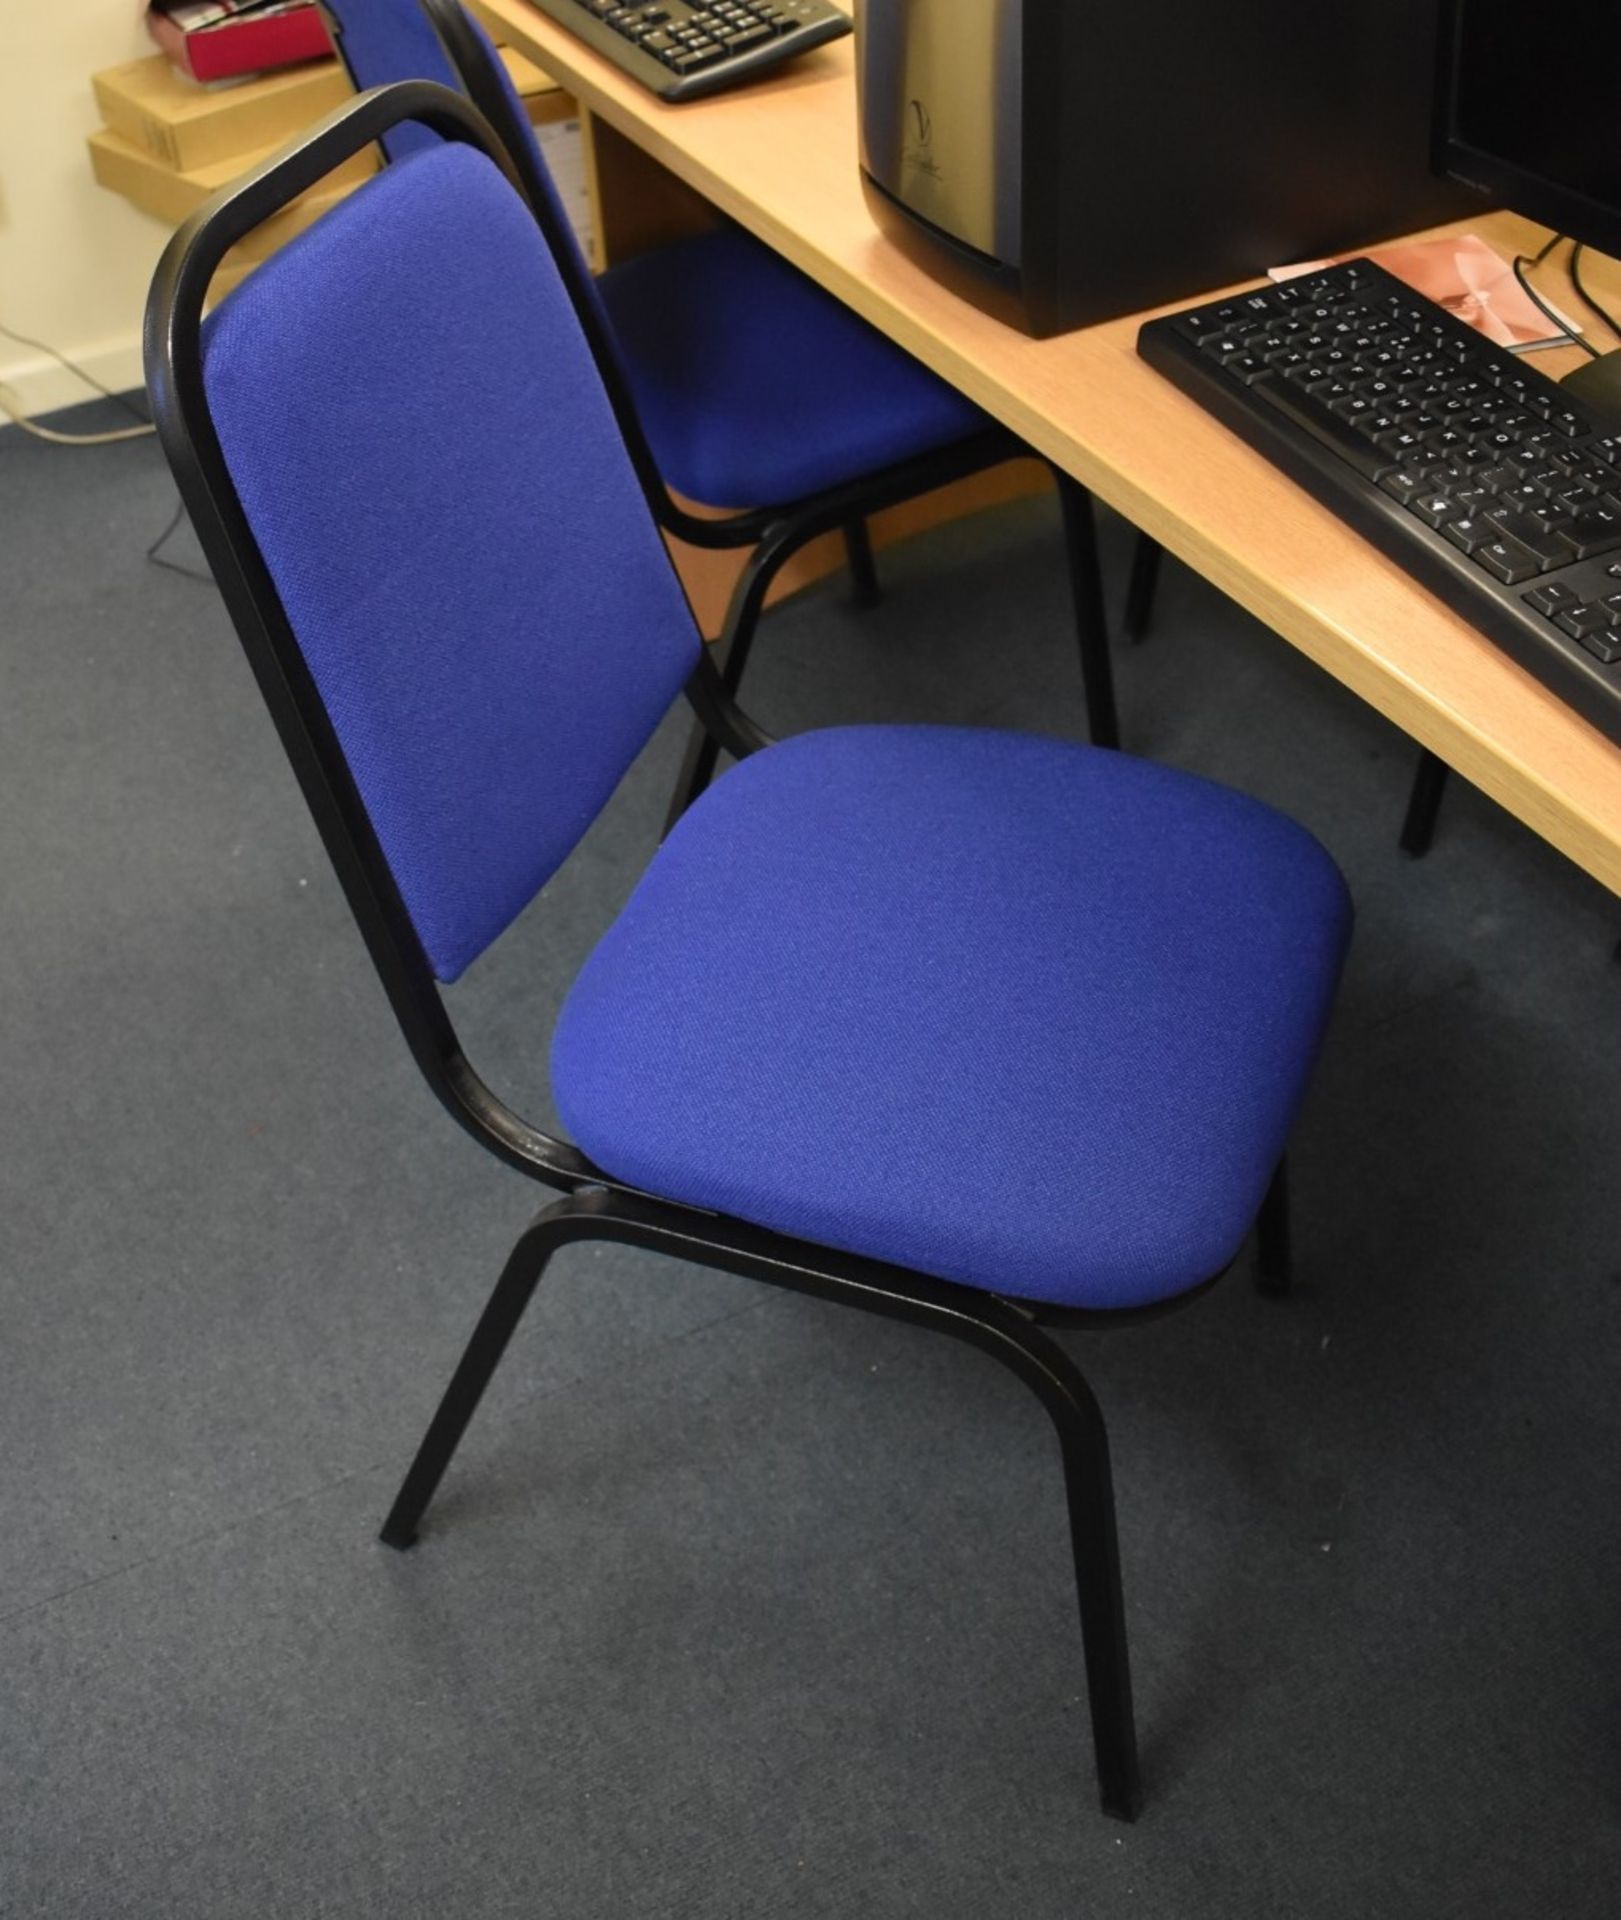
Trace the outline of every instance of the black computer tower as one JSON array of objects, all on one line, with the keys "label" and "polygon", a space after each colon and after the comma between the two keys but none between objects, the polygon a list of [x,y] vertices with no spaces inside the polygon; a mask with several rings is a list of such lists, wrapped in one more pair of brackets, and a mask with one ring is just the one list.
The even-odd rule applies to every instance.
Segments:
[{"label": "black computer tower", "polygon": [[1479,200],[1436,176],[1429,166],[1439,0],[856,0],[862,165],[869,204],[887,233],[966,295],[1035,335],[1051,334],[1260,274],[1276,264],[1339,252],[1467,213]]}]

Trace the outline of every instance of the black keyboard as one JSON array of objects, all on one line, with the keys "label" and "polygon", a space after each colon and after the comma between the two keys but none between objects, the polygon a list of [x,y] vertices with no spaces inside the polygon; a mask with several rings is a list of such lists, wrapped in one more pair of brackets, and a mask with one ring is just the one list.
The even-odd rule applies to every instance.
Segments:
[{"label": "black keyboard", "polygon": [[782,61],[852,31],[851,18],[824,0],[662,0],[661,4],[620,4],[620,0],[530,0],[533,5],[659,97],[676,102],[707,95],[756,76]]},{"label": "black keyboard", "polygon": [[1611,738],[1621,742],[1621,434],[1541,373],[1370,262],[1361,260],[1144,324],[1137,341],[1142,356],[1471,622]]}]

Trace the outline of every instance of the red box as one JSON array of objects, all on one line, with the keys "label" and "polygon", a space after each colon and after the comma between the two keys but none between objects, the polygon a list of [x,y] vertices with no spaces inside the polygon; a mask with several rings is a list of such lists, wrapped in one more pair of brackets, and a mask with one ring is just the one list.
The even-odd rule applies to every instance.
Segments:
[{"label": "red box", "polygon": [[335,51],[319,8],[312,3],[270,13],[256,12],[226,18],[189,30],[155,7],[149,9],[145,18],[151,36],[178,69],[199,81],[216,80],[329,56]]}]

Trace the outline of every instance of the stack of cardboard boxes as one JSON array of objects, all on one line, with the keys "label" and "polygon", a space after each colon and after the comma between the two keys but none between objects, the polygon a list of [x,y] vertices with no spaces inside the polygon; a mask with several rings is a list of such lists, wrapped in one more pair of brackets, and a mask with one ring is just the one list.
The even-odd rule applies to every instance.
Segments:
[{"label": "stack of cardboard boxes", "polygon": [[[106,125],[88,138],[95,179],[170,225],[178,225],[209,197],[349,98],[353,90],[337,59],[317,60],[234,83],[200,84],[178,73],[161,54],[106,70],[92,77],[95,95]],[[578,109],[570,96],[522,55],[503,48],[503,58],[529,113],[589,258],[596,256]],[[214,284],[217,298],[378,167],[375,152],[357,155],[306,196],[245,239],[226,260]]]}]

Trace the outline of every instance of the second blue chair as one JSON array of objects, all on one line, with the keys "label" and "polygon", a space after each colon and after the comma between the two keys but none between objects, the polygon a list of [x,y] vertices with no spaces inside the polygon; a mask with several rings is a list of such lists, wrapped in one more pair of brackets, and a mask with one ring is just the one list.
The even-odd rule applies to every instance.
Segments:
[{"label": "second blue chair", "polygon": [[[519,98],[492,43],[456,0],[323,0],[341,58],[359,89],[417,78],[465,91],[501,138],[545,229],[613,401],[618,423],[666,532],[700,548],[753,549],[728,608],[718,648],[728,689],[739,687],[770,588],[786,562],[814,538],[841,531],[860,598],[877,590],[865,522],[873,514],[1009,460],[1033,457],[1029,447],[767,247],[730,225],[660,247],[592,276]],[[1118,746],[1119,730],[1091,497],[1056,466],[1091,741]],[[672,822],[712,776],[718,755],[712,738],[695,728],[671,809]],[[406,127],[383,143],[393,160],[434,139],[421,128]],[[726,511],[718,518],[692,512],[685,502]]]}]

